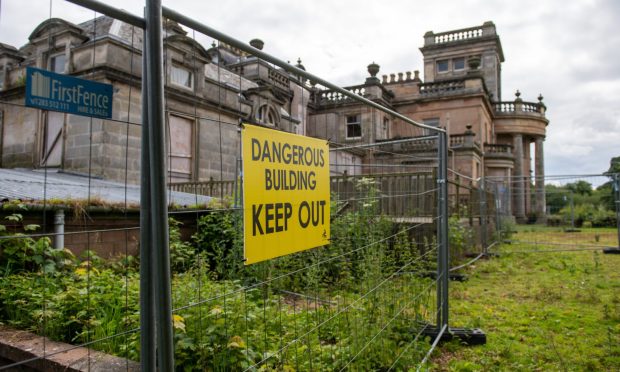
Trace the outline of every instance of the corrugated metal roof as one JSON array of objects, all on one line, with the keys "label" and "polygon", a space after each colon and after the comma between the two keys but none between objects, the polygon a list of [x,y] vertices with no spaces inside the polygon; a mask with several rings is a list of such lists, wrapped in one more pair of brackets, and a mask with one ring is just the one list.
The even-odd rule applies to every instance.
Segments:
[{"label": "corrugated metal roof", "polygon": [[[139,185],[124,184],[95,178],[62,172],[55,170],[5,169],[0,169],[0,199],[5,201],[18,199],[26,202],[31,201],[38,202],[51,199],[62,200],[96,200],[111,204],[139,205],[140,199],[140,189]],[[168,192],[169,203],[173,203],[179,206],[188,206],[207,203],[212,199],[211,197],[180,192]]]}]

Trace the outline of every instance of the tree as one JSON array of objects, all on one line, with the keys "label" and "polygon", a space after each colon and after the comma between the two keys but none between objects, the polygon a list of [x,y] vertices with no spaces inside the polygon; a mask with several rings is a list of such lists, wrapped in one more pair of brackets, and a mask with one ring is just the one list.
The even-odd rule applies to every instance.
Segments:
[{"label": "tree", "polygon": [[566,184],[566,188],[574,193],[581,195],[591,195],[593,190],[592,186],[589,182],[581,180],[578,181],[573,183],[570,183]]},{"label": "tree", "polygon": [[615,174],[617,178],[620,177],[620,156],[616,157],[612,157],[610,161],[610,166],[608,170],[603,174],[611,178],[611,180],[598,187],[597,190],[601,195],[601,202],[607,209],[611,210],[615,210],[615,201],[613,182],[614,182],[613,178]]},{"label": "tree", "polygon": [[610,166],[608,170],[603,174],[610,177],[614,174],[620,173],[620,156],[616,157],[611,158],[610,162]]},{"label": "tree", "polygon": [[564,186],[558,186],[551,184],[545,185],[546,201],[547,206],[550,214],[557,213],[563,208],[568,205],[568,201],[563,198],[569,193]]}]

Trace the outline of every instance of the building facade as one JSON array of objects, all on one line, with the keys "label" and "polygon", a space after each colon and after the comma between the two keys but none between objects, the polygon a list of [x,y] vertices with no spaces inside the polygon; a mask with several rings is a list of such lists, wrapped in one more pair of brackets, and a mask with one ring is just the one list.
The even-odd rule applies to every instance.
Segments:
[{"label": "building facade", "polygon": [[[170,182],[233,180],[239,169],[240,143],[238,124],[243,121],[264,125],[285,131],[327,139],[335,147],[352,147],[363,144],[378,144],[375,151],[334,151],[331,155],[332,173],[414,172],[429,166],[434,154],[432,141],[424,139],[429,133],[332,91],[323,88],[225,44],[201,45],[176,23],[168,21],[164,25],[165,88],[168,173]],[[104,16],[78,25],[56,18],[44,21],[32,32],[27,43],[20,48],[0,43],[0,166],[6,168],[46,168],[91,175],[123,182],[137,183],[139,179],[141,116],[141,78],[142,30]],[[530,215],[544,216],[544,140],[547,121],[541,95],[536,102],[524,102],[517,91],[515,100],[502,101],[501,68],[504,57],[500,40],[493,23],[487,22],[480,26],[441,33],[427,32],[421,49],[424,60],[424,81],[418,71],[379,76],[380,66],[373,62],[368,67],[369,76],[362,83],[345,88],[420,122],[445,128],[450,137],[450,167],[453,174],[476,180],[484,176],[496,179],[510,197],[509,209],[521,221]],[[28,65],[111,84],[114,88],[112,120],[98,119],[24,107],[25,87],[25,70]],[[263,42],[256,39],[249,43],[262,50]],[[304,68],[298,59],[297,67]]]}]

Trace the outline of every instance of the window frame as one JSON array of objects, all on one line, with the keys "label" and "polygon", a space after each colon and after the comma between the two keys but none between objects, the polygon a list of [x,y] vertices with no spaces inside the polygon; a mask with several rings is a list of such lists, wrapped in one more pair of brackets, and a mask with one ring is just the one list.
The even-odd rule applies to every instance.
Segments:
[{"label": "window frame", "polygon": [[[449,59],[443,59],[441,60],[437,60],[436,63],[436,69],[437,73],[447,73],[451,70],[450,69]],[[445,68],[444,70],[440,69],[440,66],[444,64],[445,62]]]},{"label": "window frame", "polygon": [[390,133],[389,135],[390,129],[390,118],[386,117],[383,117],[382,130],[383,139],[389,139]]},{"label": "window frame", "polygon": [[[440,123],[441,123],[440,117],[430,117],[432,118],[423,119],[423,124],[427,125],[428,126],[432,126],[438,128],[440,127]],[[423,136],[428,136],[433,134],[434,132],[429,129],[425,128],[423,130]]]},{"label": "window frame", "polygon": [[[182,113],[168,113],[166,116],[165,143],[166,175],[166,179],[172,182],[190,182],[196,180],[200,171],[197,167],[199,157],[197,140],[196,136],[199,129],[196,118]],[[187,148],[189,155],[183,154],[178,148],[172,145],[174,118],[180,121],[176,123],[189,125],[189,133],[190,141]],[[189,163],[188,165],[189,171],[186,173],[182,171],[178,171],[173,164],[173,159],[187,159]]]},{"label": "window frame", "polygon": [[[195,85],[194,78],[195,80],[195,73],[191,69],[179,64],[172,63],[170,69],[170,83],[175,86],[184,88],[185,89],[193,90]],[[189,86],[184,83],[175,80],[175,71],[184,72],[188,73],[188,78]]]},{"label": "window frame", "polygon": [[[66,54],[63,52],[59,53],[50,54],[48,60],[48,70],[55,73],[64,74],[66,73],[66,67],[67,61]],[[58,57],[62,57],[63,61],[62,70],[57,72],[56,68],[56,64],[55,62]]]},{"label": "window frame", "polygon": [[[38,147],[39,145],[38,166],[42,168],[62,168],[64,161],[64,152],[65,144],[63,139],[66,130],[67,114],[62,112],[43,110],[40,118]],[[55,149],[58,149],[58,153],[53,154]],[[58,156],[58,159],[54,159],[53,155]]]},{"label": "window frame", "polygon": [[[457,57],[452,60],[453,68],[454,71],[461,71],[465,70],[465,66],[466,66],[465,62],[466,62],[464,57]],[[456,66],[457,61],[462,61],[462,67],[458,68]]]},{"label": "window frame", "polygon": [[[345,132],[345,138],[349,140],[350,139],[358,139],[362,138],[361,114],[357,113],[355,114],[349,114],[345,115],[345,125],[346,123]],[[355,136],[356,135],[350,136],[350,127],[356,127],[359,129],[354,131],[356,132],[359,131],[359,135]],[[355,118],[355,120],[350,122],[350,118]],[[357,133],[353,133],[351,134],[355,134]]]}]

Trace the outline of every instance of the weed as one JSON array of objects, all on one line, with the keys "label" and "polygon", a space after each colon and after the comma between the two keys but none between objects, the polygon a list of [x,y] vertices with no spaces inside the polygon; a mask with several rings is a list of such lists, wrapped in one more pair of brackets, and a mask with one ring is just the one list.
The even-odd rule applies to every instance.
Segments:
[{"label": "weed", "polygon": [[[174,220],[169,221],[170,255],[173,272],[172,289],[174,307],[183,309],[173,313],[176,370],[192,371],[207,370],[385,370],[391,366],[398,370],[406,370],[423,358],[424,348],[416,345],[427,341],[413,339],[419,330],[412,326],[431,319],[434,314],[433,281],[418,274],[433,268],[436,241],[424,237],[419,244],[410,239],[405,230],[377,214],[371,202],[337,216],[332,226],[332,244],[320,250],[313,250],[244,268],[241,258],[240,223],[235,212],[214,211],[203,216],[198,222],[199,230],[190,242],[181,241],[180,224]],[[50,256],[49,240],[24,238],[24,247],[9,244],[9,252],[1,257],[11,261],[0,284],[0,321],[17,328],[31,330],[60,341],[75,343],[102,340],[92,345],[99,350],[133,359],[139,359],[139,333],[130,333],[121,338],[114,335],[139,327],[139,277],[136,259],[129,257],[113,262],[103,260],[90,252],[79,258],[73,257],[65,267],[61,257]],[[17,228],[2,225],[2,234],[14,234]],[[362,188],[363,192],[376,193],[367,181]],[[19,215],[14,215],[9,222],[14,225],[22,223]],[[402,357],[393,365],[395,354]]]},{"label": "weed", "polygon": [[[620,359],[618,324],[620,320],[620,294],[616,293],[620,283],[617,273],[620,268],[620,261],[603,258],[600,254],[587,252],[559,252],[555,253],[503,254],[497,258],[479,262],[472,271],[468,282],[451,284],[460,291],[467,288],[467,296],[459,295],[451,298],[451,323],[457,326],[475,326],[487,332],[490,341],[484,347],[451,349],[448,353],[455,363],[441,362],[443,350],[434,358],[439,370],[456,370],[467,362],[476,366],[476,370],[616,370]],[[546,241],[561,242],[569,239],[569,234],[562,233],[556,228],[527,227],[527,231],[520,227],[519,238],[525,241]],[[593,228],[594,232],[601,235],[601,242],[613,239],[615,231],[610,229]],[[580,237],[570,236],[570,240],[583,239],[584,244],[592,241],[594,235],[586,235]],[[513,244],[501,246],[498,250],[526,250]],[[539,250],[558,249],[553,245],[539,244]]]}]

